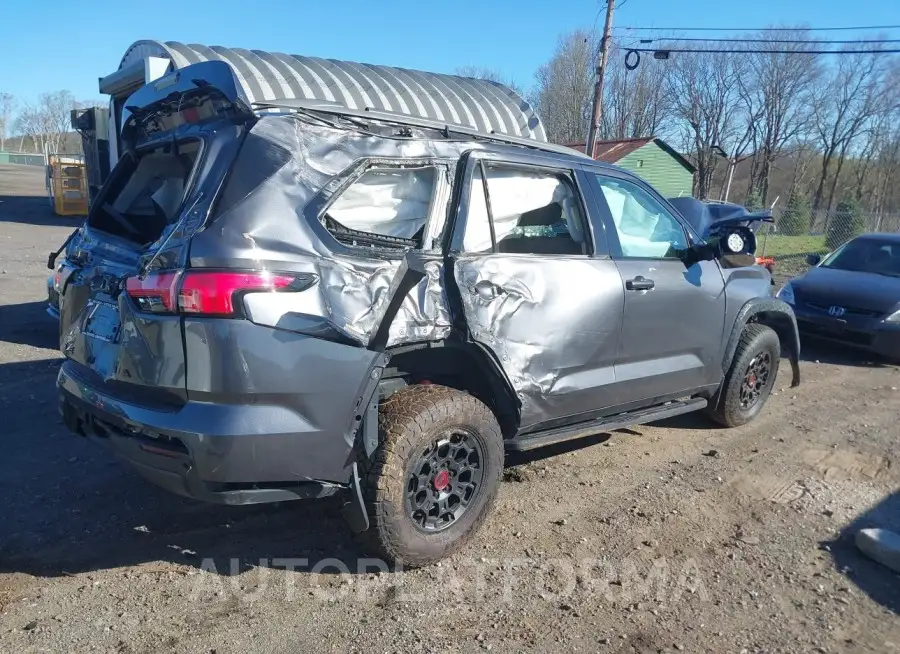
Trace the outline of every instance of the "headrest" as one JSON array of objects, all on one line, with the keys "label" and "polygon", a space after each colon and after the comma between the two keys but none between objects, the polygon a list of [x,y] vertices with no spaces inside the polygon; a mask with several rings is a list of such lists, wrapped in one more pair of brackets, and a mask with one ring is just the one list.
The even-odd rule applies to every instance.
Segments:
[{"label": "headrest", "polygon": [[522,227],[531,226],[553,225],[559,223],[562,217],[562,207],[558,202],[554,202],[542,207],[523,213],[518,221],[518,225]]}]

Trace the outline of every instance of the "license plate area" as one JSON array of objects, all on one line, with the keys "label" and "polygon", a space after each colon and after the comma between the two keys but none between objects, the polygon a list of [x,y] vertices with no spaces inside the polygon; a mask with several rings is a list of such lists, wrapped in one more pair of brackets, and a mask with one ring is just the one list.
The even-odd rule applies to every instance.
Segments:
[{"label": "license plate area", "polygon": [[85,310],[85,317],[82,328],[82,333],[86,336],[110,343],[116,343],[119,339],[121,323],[117,305],[108,302],[89,300]]},{"label": "license plate area", "polygon": [[818,326],[822,332],[835,336],[843,334],[847,330],[847,325],[846,321],[833,319],[827,319],[819,322]]}]

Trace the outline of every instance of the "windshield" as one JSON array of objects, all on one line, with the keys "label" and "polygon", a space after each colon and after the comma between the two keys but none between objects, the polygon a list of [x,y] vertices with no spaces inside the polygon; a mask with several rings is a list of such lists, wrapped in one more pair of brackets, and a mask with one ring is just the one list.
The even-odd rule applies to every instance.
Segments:
[{"label": "windshield", "polygon": [[136,160],[128,158],[123,160],[110,181],[110,187],[102,202],[91,214],[89,224],[98,229],[142,244],[152,242],[160,236],[166,227],[178,217],[200,149],[200,142],[195,140],[178,144],[177,149],[171,144],[138,152]]},{"label": "windshield", "polygon": [[851,241],[840,248],[822,262],[821,267],[835,269],[879,274],[891,276],[900,276],[900,242],[895,242],[866,238]]}]

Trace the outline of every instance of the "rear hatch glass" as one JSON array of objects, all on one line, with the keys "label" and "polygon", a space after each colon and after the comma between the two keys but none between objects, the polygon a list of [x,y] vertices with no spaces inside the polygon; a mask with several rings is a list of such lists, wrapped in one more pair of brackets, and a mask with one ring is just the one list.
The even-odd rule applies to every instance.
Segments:
[{"label": "rear hatch glass", "polygon": [[96,229],[141,245],[147,245],[157,240],[168,226],[176,220],[183,205],[201,149],[201,142],[196,140],[177,144],[169,143],[159,147],[139,152],[122,163],[111,180],[109,188],[89,218],[88,225]]},{"label": "rear hatch glass", "polygon": [[199,164],[202,144],[198,139],[141,150],[128,160],[120,163],[91,213],[85,227],[68,248],[64,265],[75,270],[68,277],[60,302],[61,349],[68,358],[78,364],[75,369],[85,383],[131,403],[157,408],[178,407],[184,400],[184,358],[179,316],[142,314],[122,290],[127,278],[138,275],[158,250],[164,248],[170,260],[178,261],[186,240],[163,235],[172,233],[192,195],[192,179]]}]

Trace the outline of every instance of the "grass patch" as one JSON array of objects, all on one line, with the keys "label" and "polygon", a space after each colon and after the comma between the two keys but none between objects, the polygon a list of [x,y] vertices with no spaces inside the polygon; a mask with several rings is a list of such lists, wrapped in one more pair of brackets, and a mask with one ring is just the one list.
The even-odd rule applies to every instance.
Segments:
[{"label": "grass patch", "polygon": [[825,236],[788,236],[776,234],[769,234],[768,236],[758,235],[758,245],[757,252],[758,256],[777,257],[796,255],[803,255],[811,253],[824,253],[828,251],[825,242]]}]

